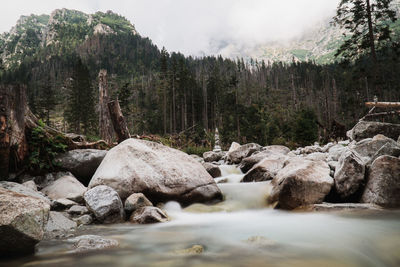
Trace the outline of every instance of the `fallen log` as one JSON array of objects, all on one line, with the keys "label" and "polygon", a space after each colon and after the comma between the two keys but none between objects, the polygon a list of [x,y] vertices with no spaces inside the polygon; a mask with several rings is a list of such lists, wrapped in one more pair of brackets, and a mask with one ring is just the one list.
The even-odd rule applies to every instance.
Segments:
[{"label": "fallen log", "polygon": [[367,102],[365,103],[366,107],[373,108],[373,107],[382,108],[400,108],[400,102]]}]

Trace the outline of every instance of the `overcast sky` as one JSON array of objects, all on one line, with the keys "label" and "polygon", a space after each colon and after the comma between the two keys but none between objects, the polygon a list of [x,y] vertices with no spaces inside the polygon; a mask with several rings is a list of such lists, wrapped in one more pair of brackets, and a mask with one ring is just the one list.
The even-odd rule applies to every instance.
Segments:
[{"label": "overcast sky", "polygon": [[9,31],[21,15],[50,13],[57,8],[64,8],[76,9],[88,13],[111,10],[124,16],[132,22],[140,34],[150,38],[160,47],[164,46],[171,51],[179,51],[186,54],[199,55],[203,53],[215,53],[221,44],[234,43],[239,45],[248,46],[260,44],[270,41],[292,38],[302,34],[306,29],[320,23],[325,19],[333,16],[339,0],[6,0],[0,0],[4,2],[0,11],[0,32]]}]

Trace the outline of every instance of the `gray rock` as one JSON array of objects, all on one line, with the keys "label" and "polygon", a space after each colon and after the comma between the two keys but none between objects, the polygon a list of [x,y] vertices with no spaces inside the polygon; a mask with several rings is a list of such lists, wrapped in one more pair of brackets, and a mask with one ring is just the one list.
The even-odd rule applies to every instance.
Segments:
[{"label": "gray rock", "polygon": [[219,167],[218,166],[211,163],[206,162],[202,164],[206,170],[213,178],[220,177],[221,175],[221,171]]},{"label": "gray rock", "polygon": [[350,150],[345,151],[339,159],[338,167],[336,169],[334,177],[335,185],[335,190],[341,199],[345,200],[354,195],[363,185],[365,177],[365,164],[358,154]]},{"label": "gray rock", "polygon": [[300,154],[309,154],[319,152],[323,152],[322,148],[318,145],[315,145],[311,146],[307,146],[303,148],[300,148]]},{"label": "gray rock", "polygon": [[0,183],[0,187],[24,195],[33,197],[38,198],[44,201],[49,204],[51,203],[51,200],[42,193],[34,190],[30,188],[20,184],[12,182],[1,181]]},{"label": "gray rock", "polygon": [[361,202],[366,203],[373,203],[381,206],[397,208],[400,207],[400,159],[395,157],[387,156],[380,156],[371,165],[365,188],[361,198]]},{"label": "gray rock", "polygon": [[68,239],[69,242],[73,242],[73,246],[74,250],[73,252],[84,252],[98,250],[102,250],[107,249],[114,248],[119,246],[119,242],[116,240],[94,235],[82,235],[84,236],[79,236],[74,238]]},{"label": "gray rock", "polygon": [[205,162],[216,162],[220,160],[225,156],[225,152],[219,151],[221,152],[210,151],[208,151],[203,153],[203,158]]},{"label": "gray rock", "polygon": [[74,177],[71,175],[66,175],[68,176],[63,176],[41,190],[45,194],[52,199],[55,200],[63,198],[69,199],[77,202],[81,202],[83,198],[83,195],[86,191],[86,187],[82,184]]},{"label": "gray rock", "polygon": [[45,238],[47,239],[60,238],[75,230],[77,226],[76,222],[75,222],[64,216],[61,212],[51,211],[50,210],[49,218],[46,225],[45,230]]},{"label": "gray rock", "polygon": [[153,206],[153,204],[146,198],[144,194],[140,193],[134,193],[125,200],[125,202],[124,209],[128,216],[133,212],[138,209],[147,206]]},{"label": "gray rock", "polygon": [[339,164],[338,161],[328,161],[328,164],[331,170],[334,171],[337,169]]},{"label": "gray rock", "polygon": [[353,145],[350,145],[349,148],[357,152],[363,159],[366,164],[370,165],[373,161],[375,159],[382,155],[388,155],[396,157],[400,155],[400,148],[399,144],[395,141],[382,135],[377,135],[370,139],[365,139]]},{"label": "gray rock", "polygon": [[400,124],[383,123],[379,122],[367,121],[363,121],[357,123],[346,135],[352,140],[360,141],[367,138],[371,138],[379,134],[385,135],[385,136],[395,140],[399,137],[400,133]]},{"label": "gray rock", "polygon": [[93,221],[93,217],[91,215],[87,214],[83,215],[79,217],[73,219],[77,224],[78,225],[88,225],[92,223]]},{"label": "gray rock", "polygon": [[29,180],[31,181],[27,181],[23,183],[22,184],[22,185],[33,190],[34,191],[38,191],[37,186],[33,180]]},{"label": "gray rock", "polygon": [[75,206],[70,207],[68,211],[67,210],[68,214],[73,215],[81,215],[88,214],[89,212],[88,208],[84,206],[77,205],[73,205]]},{"label": "gray rock", "polygon": [[193,154],[189,155],[194,159],[200,163],[204,163],[205,162],[203,158],[197,155]]},{"label": "gray rock", "polygon": [[298,158],[290,160],[288,164],[283,169],[279,171],[276,177],[272,181],[273,188],[271,194],[268,199],[270,203],[278,203],[279,208],[288,209],[293,209],[297,207],[312,204],[322,203],[324,199],[330,191],[334,182],[330,175],[330,169],[327,163],[322,161],[312,161]]},{"label": "gray rock", "polygon": [[103,223],[115,223],[122,222],[124,218],[124,212],[122,202],[117,192],[112,188],[108,186],[101,185],[93,188],[87,191],[84,195],[84,199],[86,203],[87,208],[94,214],[97,220]]},{"label": "gray rock", "polygon": [[314,153],[309,154],[305,156],[305,159],[317,161],[327,161],[327,159],[329,154],[327,153],[318,152],[314,152]]},{"label": "gray rock", "polygon": [[268,146],[263,148],[263,150],[259,152],[255,152],[250,156],[243,159],[240,163],[239,167],[243,173],[245,173],[249,171],[253,166],[266,158],[272,156],[287,155],[290,151],[288,147],[277,145],[271,145],[273,146]]},{"label": "gray rock", "polygon": [[257,151],[261,151],[262,147],[259,145],[254,143],[250,143],[241,146],[238,148],[232,151],[227,153],[227,159],[231,162],[235,164],[239,164],[242,160],[243,159],[250,156],[255,152]]},{"label": "gray rock", "polygon": [[69,172],[58,172],[56,173],[49,173],[44,176],[38,176],[34,177],[34,181],[37,186],[38,190],[41,190],[49,185],[58,179],[65,176],[71,176],[73,175]]},{"label": "gray rock", "polygon": [[13,191],[0,188],[0,254],[11,256],[29,254],[34,252],[34,248],[37,243],[42,240],[44,233],[44,228],[48,218],[50,209],[50,205],[45,201],[39,198],[24,195]]},{"label": "gray rock", "polygon": [[348,211],[381,211],[382,209],[381,207],[373,204],[355,203],[323,203],[321,204],[315,204],[296,208],[296,210],[304,211],[323,212],[329,212]]},{"label": "gray rock", "polygon": [[154,203],[163,202],[171,200],[179,201],[184,204],[189,204],[197,202],[208,202],[222,199],[222,194],[214,180],[207,172],[201,164],[185,153],[154,142],[134,139],[128,139],[118,145],[109,151],[94,175],[89,185],[89,189],[99,185],[107,185],[115,189],[123,200],[133,193],[142,193]]},{"label": "gray rock", "polygon": [[88,184],[93,175],[103,159],[106,155],[107,151],[103,150],[91,149],[75,149],[77,150],[72,150],[58,156],[55,160],[61,169],[71,172],[74,176],[78,178],[83,184]]},{"label": "gray rock", "polygon": [[240,148],[241,145],[240,144],[236,142],[232,142],[230,147],[228,151],[228,153],[232,152],[237,149]]},{"label": "gray rock", "polygon": [[146,206],[148,207],[143,207],[133,212],[130,218],[130,222],[135,223],[144,224],[157,223],[161,222],[165,222],[169,219],[167,219],[167,215],[160,209],[156,207],[152,207]]},{"label": "gray rock", "polygon": [[51,209],[54,210],[65,210],[75,205],[77,205],[77,203],[73,201],[68,199],[62,198],[63,199],[58,199],[52,202],[51,205]]},{"label": "gray rock", "polygon": [[341,155],[347,150],[346,146],[344,146],[340,144],[337,144],[328,149],[328,155],[329,153],[327,160],[330,161],[338,161]]},{"label": "gray rock", "polygon": [[252,167],[245,175],[242,180],[242,182],[259,182],[263,181],[272,180],[283,167],[287,157],[283,155],[279,156],[274,155],[276,156],[271,156],[266,158]]}]

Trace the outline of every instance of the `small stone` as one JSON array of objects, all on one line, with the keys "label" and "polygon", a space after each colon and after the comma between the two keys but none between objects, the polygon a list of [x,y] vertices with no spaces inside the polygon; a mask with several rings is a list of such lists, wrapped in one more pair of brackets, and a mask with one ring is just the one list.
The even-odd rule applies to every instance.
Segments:
[{"label": "small stone", "polygon": [[172,253],[179,255],[195,255],[202,254],[204,251],[204,247],[201,245],[193,245],[192,247],[180,250],[176,250]]},{"label": "small stone", "polygon": [[45,238],[49,239],[52,238],[57,238],[64,237],[69,231],[74,230],[77,226],[77,224],[73,221],[64,216],[61,212],[50,211],[49,218],[45,228]]},{"label": "small stone", "polygon": [[132,223],[147,224],[154,223],[165,222],[168,220],[166,215],[163,211],[156,207],[152,207],[146,206],[148,207],[143,207],[137,210],[131,215],[130,220]]},{"label": "small stone", "polygon": [[204,167],[210,175],[214,178],[222,176],[221,175],[221,171],[219,167],[211,163],[206,162],[204,163],[203,164]]},{"label": "small stone", "polygon": [[144,194],[140,193],[134,193],[127,198],[125,202],[124,208],[127,214],[129,215],[136,210],[137,210],[140,208],[147,206],[153,206],[153,204],[146,198]]},{"label": "small stone", "polygon": [[73,219],[78,225],[88,225],[92,223],[93,221],[93,217],[91,215],[87,214],[84,215],[77,218]]},{"label": "small stone", "polygon": [[58,199],[54,201],[52,201],[51,205],[51,209],[54,210],[58,211],[59,210],[65,210],[75,205],[77,205],[77,203],[73,201],[68,199],[62,198],[63,199]]},{"label": "small stone", "polygon": [[84,206],[76,205],[73,206],[69,208],[71,209],[68,210],[68,214],[73,215],[79,215],[88,214],[89,212],[88,208]]}]

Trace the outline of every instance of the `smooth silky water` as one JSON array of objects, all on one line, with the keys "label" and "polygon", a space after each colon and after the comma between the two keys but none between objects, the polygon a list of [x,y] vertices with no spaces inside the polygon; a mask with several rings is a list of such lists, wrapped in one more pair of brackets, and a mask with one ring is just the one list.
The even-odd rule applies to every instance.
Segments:
[{"label": "smooth silky water", "polygon": [[[96,225],[80,228],[76,234],[93,234],[116,239],[120,242],[120,248],[76,254],[71,252],[71,244],[64,240],[46,241],[40,242],[35,255],[2,264],[8,266],[138,266],[319,266],[400,266],[400,211],[382,212],[310,213],[277,211],[266,205],[266,199],[271,189],[269,182],[255,183],[240,183],[240,170],[231,166],[221,166],[223,177],[216,180],[228,178],[228,183],[218,184],[225,196],[225,201],[215,205],[194,204],[182,210],[178,203],[171,202],[166,204],[165,208],[171,218],[171,222],[149,225],[119,224],[115,225]],[[188,253],[187,249],[195,245],[201,245],[204,251],[200,254]]]}]

